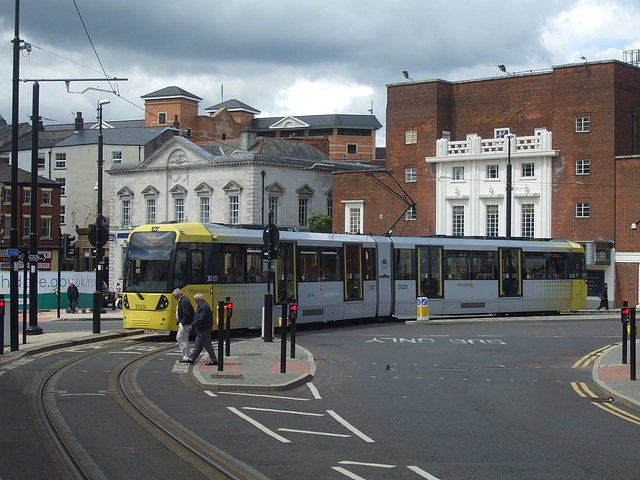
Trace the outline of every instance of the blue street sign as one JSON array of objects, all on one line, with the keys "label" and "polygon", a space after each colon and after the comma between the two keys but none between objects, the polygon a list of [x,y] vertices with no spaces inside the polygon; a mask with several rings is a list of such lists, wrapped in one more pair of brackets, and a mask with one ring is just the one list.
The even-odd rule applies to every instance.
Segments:
[{"label": "blue street sign", "polygon": [[18,256],[19,252],[19,250],[17,249],[16,249],[11,248],[7,249],[7,255],[10,256]]}]

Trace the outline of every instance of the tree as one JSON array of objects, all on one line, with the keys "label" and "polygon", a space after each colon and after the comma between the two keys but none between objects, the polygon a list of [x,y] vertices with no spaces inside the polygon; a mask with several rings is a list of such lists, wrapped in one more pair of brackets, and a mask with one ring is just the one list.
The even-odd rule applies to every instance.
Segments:
[{"label": "tree", "polygon": [[332,232],[332,217],[326,214],[312,213],[308,219],[308,224],[310,231],[315,232]]}]

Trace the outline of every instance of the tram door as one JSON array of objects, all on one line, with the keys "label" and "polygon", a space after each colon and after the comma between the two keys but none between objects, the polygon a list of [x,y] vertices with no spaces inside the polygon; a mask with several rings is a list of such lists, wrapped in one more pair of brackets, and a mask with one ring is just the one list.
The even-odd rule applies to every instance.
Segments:
[{"label": "tram door", "polygon": [[285,301],[290,302],[297,299],[296,279],[294,273],[296,271],[295,260],[295,252],[293,243],[286,243],[280,242],[278,249],[278,256],[276,264],[276,277],[275,281],[276,295],[276,303],[281,303]]},{"label": "tram door", "polygon": [[500,296],[522,296],[521,262],[521,249],[516,249],[505,248],[499,250],[500,256]]},{"label": "tram door", "polygon": [[344,256],[345,280],[344,284],[345,288],[344,296],[345,300],[362,300],[362,294],[363,290],[362,285],[362,267],[361,263],[362,255],[362,246],[359,244],[346,244],[344,247]]}]

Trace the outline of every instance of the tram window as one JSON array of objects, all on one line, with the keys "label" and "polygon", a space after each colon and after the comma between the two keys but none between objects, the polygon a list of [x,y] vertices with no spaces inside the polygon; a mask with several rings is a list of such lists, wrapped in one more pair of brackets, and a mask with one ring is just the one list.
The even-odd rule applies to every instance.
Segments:
[{"label": "tram window", "polygon": [[245,265],[244,260],[243,248],[241,246],[233,245],[226,245],[222,251],[222,259],[223,273],[221,276],[221,283],[240,283],[244,282],[245,275],[244,266]]},{"label": "tram window", "polygon": [[[188,250],[185,248],[180,248],[176,250],[174,270],[174,284],[175,288],[181,288],[188,284]],[[149,269],[146,271],[149,272]]]},{"label": "tram window", "polygon": [[319,276],[322,281],[342,281],[341,264],[341,256],[338,249],[324,248],[320,252],[320,267]]},{"label": "tram window", "polygon": [[299,247],[298,280],[302,282],[312,282],[319,281],[320,279],[319,253],[317,248],[307,247]]},{"label": "tram window", "polygon": [[202,244],[192,244],[190,252],[191,260],[191,268],[190,283],[196,284],[200,284],[205,283],[204,266],[204,250]]},{"label": "tram window", "polygon": [[566,278],[566,258],[565,254],[561,253],[548,253],[546,260],[546,278],[553,279],[562,279]]},{"label": "tram window", "polygon": [[373,248],[363,248],[362,251],[363,258],[362,262],[363,270],[364,280],[376,280],[376,250]]},{"label": "tram window", "polygon": [[473,252],[472,257],[472,279],[480,279],[491,280],[496,278],[496,269],[495,252]]},{"label": "tram window", "polygon": [[545,253],[526,253],[524,256],[524,269],[525,279],[529,280],[536,279],[542,279],[546,278],[545,259]]},{"label": "tram window", "polygon": [[469,252],[465,251],[447,251],[447,274],[449,279],[464,280],[469,280]]},{"label": "tram window", "polygon": [[394,264],[395,272],[395,280],[416,280],[416,271],[415,250],[399,249],[395,251],[395,260]]},{"label": "tram window", "polygon": [[246,265],[247,267],[247,279],[249,283],[262,283],[266,282],[266,276],[263,271],[262,266],[263,250],[248,248],[246,257],[247,259]]},{"label": "tram window", "polygon": [[581,279],[586,281],[586,261],[584,253],[572,253],[567,255],[567,274],[566,278],[572,278]]}]

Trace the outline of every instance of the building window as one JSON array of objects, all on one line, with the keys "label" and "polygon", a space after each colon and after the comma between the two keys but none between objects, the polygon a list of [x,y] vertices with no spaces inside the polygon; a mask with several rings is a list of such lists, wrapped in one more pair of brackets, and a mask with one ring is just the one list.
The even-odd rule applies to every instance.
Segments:
[{"label": "building window", "polygon": [[486,209],[486,233],[488,237],[497,237],[499,234],[499,220],[498,205],[488,205]]},{"label": "building window", "polygon": [[159,125],[160,124],[165,124],[166,122],[166,113],[159,113],[158,118]]},{"label": "building window", "polygon": [[580,117],[576,117],[576,133],[581,133],[590,132],[590,117],[588,116],[578,116]]},{"label": "building window", "polygon": [[417,220],[416,206],[412,205],[406,210],[405,215],[405,220],[408,221],[413,221]]},{"label": "building window", "polygon": [[185,212],[184,197],[176,197],[175,199],[174,197],[175,215],[175,221],[178,222],[184,222],[185,220]]},{"label": "building window", "polygon": [[24,216],[23,221],[23,237],[26,238],[30,236],[31,232],[31,220],[30,216]]},{"label": "building window", "polygon": [[405,182],[408,183],[413,183],[417,182],[417,168],[408,168],[406,169],[405,170]]},{"label": "building window", "polygon": [[344,227],[346,233],[362,233],[363,229],[363,215],[364,201],[360,200],[343,200],[344,208],[345,208],[344,215],[345,222]]},{"label": "building window", "polygon": [[41,220],[41,231],[40,233],[42,238],[51,238],[51,218],[49,217],[42,217]]},{"label": "building window", "polygon": [[5,216],[4,227],[4,236],[5,238],[9,238],[10,237],[11,227],[11,217],[9,216]]},{"label": "building window", "polygon": [[45,169],[46,167],[45,162],[46,164],[46,158],[44,153],[40,153],[38,156],[37,163],[38,161],[38,169],[41,170]]},{"label": "building window", "polygon": [[146,202],[147,208],[147,223],[151,224],[156,222],[156,199],[154,198],[147,198]]},{"label": "building window", "polygon": [[66,179],[64,178],[55,178],[55,181],[59,183],[60,183],[61,187],[60,188],[60,193],[61,197],[65,197],[66,195]]},{"label": "building window", "polygon": [[495,129],[494,130],[494,138],[498,139],[500,138],[504,138],[510,133],[510,129],[508,128],[497,128]]},{"label": "building window", "polygon": [[522,177],[534,177],[535,175],[534,163],[523,163],[522,166]]},{"label": "building window", "polygon": [[62,205],[60,207],[60,224],[62,225],[66,225],[66,206]]},{"label": "building window", "polygon": [[307,226],[308,215],[309,211],[309,198],[299,198],[298,215],[298,226]]},{"label": "building window", "polygon": [[200,222],[205,223],[210,223],[210,196],[201,196],[200,199]]},{"label": "building window", "polygon": [[65,169],[66,167],[66,153],[56,153],[55,156],[55,163],[54,168],[57,169]]},{"label": "building window", "polygon": [[417,142],[417,130],[413,129],[414,130],[406,130],[405,135],[405,144],[416,144]]},{"label": "building window", "polygon": [[347,144],[347,154],[354,155],[357,153],[357,145],[355,144]]},{"label": "building window", "polygon": [[454,166],[452,170],[452,180],[456,181],[460,181],[464,180],[464,166]]},{"label": "building window", "polygon": [[331,217],[333,217],[333,200],[332,193],[329,193],[327,196],[327,214]]},{"label": "building window", "polygon": [[25,188],[23,191],[23,205],[31,205],[31,190]]},{"label": "building window", "polygon": [[534,204],[522,204],[522,236],[526,238],[534,238],[535,231],[534,228]]},{"label": "building window", "polygon": [[41,202],[43,206],[51,206],[52,204],[52,192],[49,190],[42,190],[42,202]]},{"label": "building window", "polygon": [[590,203],[586,202],[578,202],[580,203],[576,203],[576,217],[579,218],[586,218],[590,217]]},{"label": "building window", "polygon": [[489,179],[498,179],[499,177],[499,166],[497,165],[487,165],[486,170],[486,178]]},{"label": "building window", "polygon": [[11,205],[12,199],[12,192],[11,187],[5,187],[4,192],[4,203],[7,205]]},{"label": "building window", "polygon": [[112,151],[112,162],[113,164],[122,162],[122,152],[120,151]]},{"label": "building window", "polygon": [[590,173],[590,159],[578,159],[580,160],[576,160],[576,175],[589,175]]},{"label": "building window", "polygon": [[453,206],[453,236],[464,236],[464,206]]},{"label": "building window", "polygon": [[272,214],[272,222],[277,225],[279,220],[279,197],[275,196],[269,196],[268,201],[268,206],[269,210]]},{"label": "building window", "polygon": [[361,233],[362,216],[362,212],[360,207],[353,207],[349,209],[349,231],[346,233],[358,234],[356,233]]},{"label": "building window", "polygon": [[123,199],[122,202],[122,219],[121,226],[124,227],[130,227],[131,223],[131,203],[129,199]]},{"label": "building window", "polygon": [[230,195],[228,198],[228,224],[239,224],[239,195]]}]

